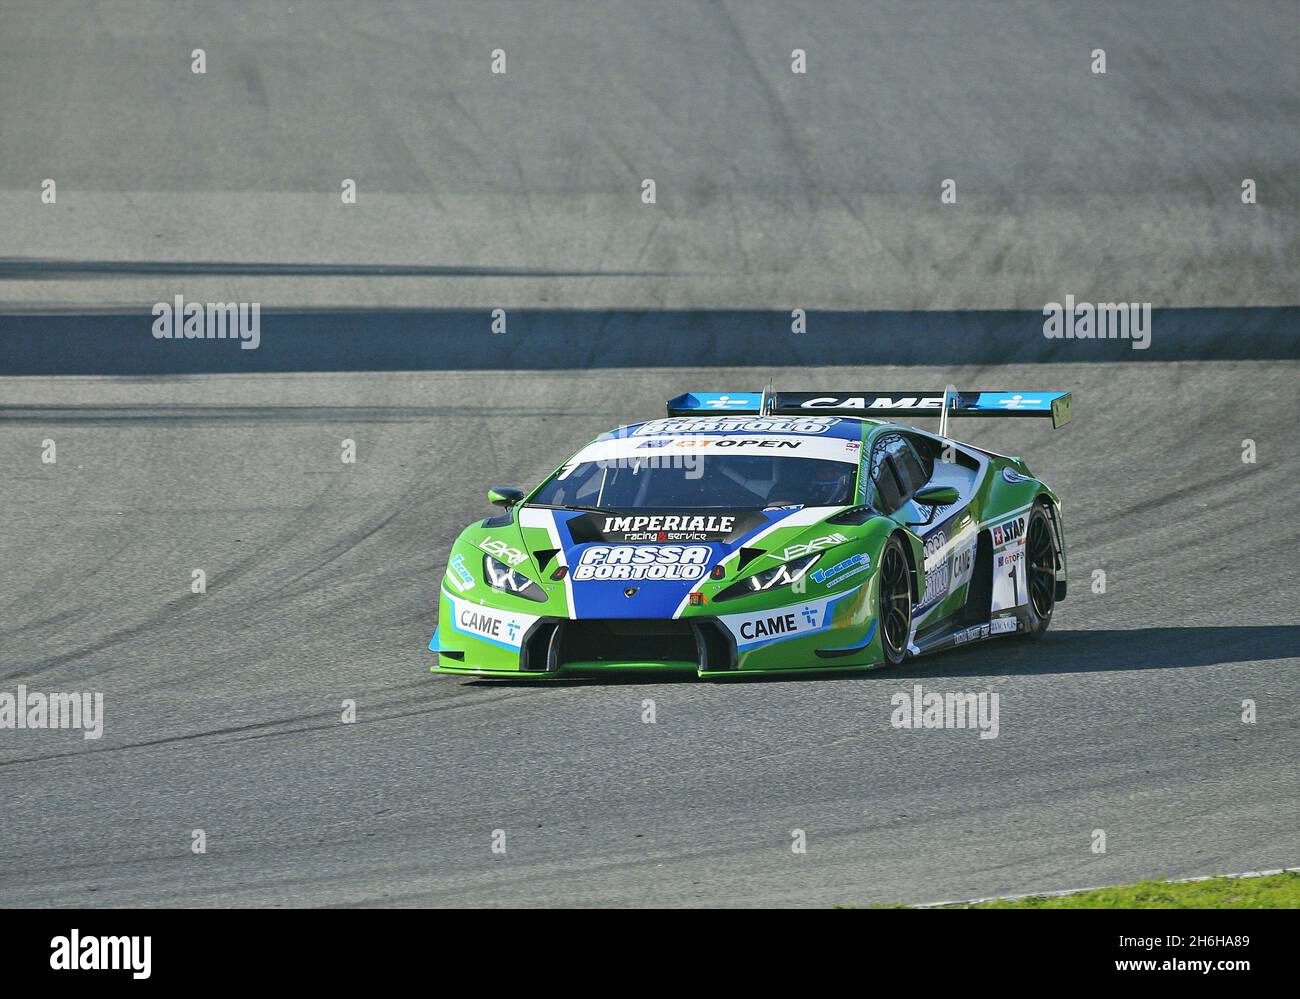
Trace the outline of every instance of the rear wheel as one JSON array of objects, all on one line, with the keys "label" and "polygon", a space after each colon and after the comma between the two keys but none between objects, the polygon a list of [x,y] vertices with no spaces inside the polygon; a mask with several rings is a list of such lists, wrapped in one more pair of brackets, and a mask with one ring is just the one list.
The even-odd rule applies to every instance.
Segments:
[{"label": "rear wheel", "polygon": [[895,534],[888,539],[880,557],[878,622],[880,628],[882,648],[887,665],[900,665],[906,656],[912,616],[912,595],[910,571],[903,543]]},{"label": "rear wheel", "polygon": [[1029,592],[1028,607],[1030,618],[1027,634],[1032,636],[1041,634],[1047,630],[1054,610],[1056,586],[1056,558],[1051,525],[1044,502],[1040,500],[1035,503],[1030,515],[1026,536],[1026,566]]}]

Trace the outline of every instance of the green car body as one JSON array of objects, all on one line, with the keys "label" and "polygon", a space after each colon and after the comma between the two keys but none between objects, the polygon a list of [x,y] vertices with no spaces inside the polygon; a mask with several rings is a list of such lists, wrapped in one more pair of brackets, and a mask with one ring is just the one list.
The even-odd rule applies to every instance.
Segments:
[{"label": "green car body", "polygon": [[[626,426],[596,439],[532,491],[493,490],[503,512],[465,528],[452,548],[439,592],[439,625],[428,647],[440,657],[434,673],[545,678],[638,670],[683,671],[710,678],[869,668],[981,639],[1043,631],[1065,590],[1065,548],[1060,498],[1018,458],[988,452],[912,426],[864,416],[914,412],[925,396],[810,397],[785,395],[757,398],[751,408],[720,413],[702,408],[717,396],[683,396],[670,405],[670,419]],[[656,474],[669,495],[700,495],[700,506],[629,507],[552,502],[598,476],[603,496],[610,473],[595,471],[603,460],[642,492]],[[975,410],[979,398],[1003,393],[956,393],[940,397],[952,415],[1042,415]],[[1069,396],[1046,392],[1055,424],[1069,421]],[[712,505],[711,481],[720,493],[761,496],[751,504]],[[666,464],[685,452],[693,456],[699,480]],[[829,501],[781,503],[790,488]],[[790,467],[818,482],[783,484],[780,476]],[[646,448],[664,463],[651,468]],[[938,415],[931,403],[917,415]]]}]

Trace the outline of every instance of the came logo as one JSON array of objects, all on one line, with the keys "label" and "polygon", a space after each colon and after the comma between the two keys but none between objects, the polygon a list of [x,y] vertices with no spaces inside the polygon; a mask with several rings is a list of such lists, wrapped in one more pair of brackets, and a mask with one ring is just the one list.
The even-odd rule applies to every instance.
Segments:
[{"label": "came logo", "polygon": [[943,396],[895,397],[881,396],[843,397],[820,397],[807,400],[800,404],[800,408],[815,409],[819,408],[873,410],[910,410],[914,409],[927,410],[942,410]]},{"label": "came logo", "polygon": [[736,615],[723,615],[720,620],[736,638],[737,646],[742,649],[822,631],[831,626],[834,606],[847,594],[838,595],[777,609]]},{"label": "came logo", "polygon": [[806,606],[800,610],[799,616],[793,611],[758,616],[741,622],[739,628],[740,635],[746,642],[767,638],[797,634],[804,631],[817,630],[820,615],[818,607]]},{"label": "came logo", "polygon": [[457,613],[457,625],[460,630],[485,638],[517,646],[520,644],[518,637],[522,629],[520,622],[513,618],[508,619],[491,613],[482,608],[467,604],[461,604]]}]

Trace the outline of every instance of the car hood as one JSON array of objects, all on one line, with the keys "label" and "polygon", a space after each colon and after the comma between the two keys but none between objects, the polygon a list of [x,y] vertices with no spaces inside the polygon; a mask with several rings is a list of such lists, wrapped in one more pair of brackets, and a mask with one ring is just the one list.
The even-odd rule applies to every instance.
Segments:
[{"label": "car hood", "polygon": [[[525,547],[542,579],[547,581],[560,563],[569,568],[564,580],[571,616],[578,618],[671,618],[680,614],[689,594],[721,562],[744,549],[760,551],[770,557],[750,556],[755,568],[767,568],[804,553],[801,547],[815,541],[826,549],[849,539],[822,521],[845,508],[794,506],[768,510],[616,511],[589,512],[522,507],[517,521]],[[737,576],[734,566],[728,566],[728,579]]]}]

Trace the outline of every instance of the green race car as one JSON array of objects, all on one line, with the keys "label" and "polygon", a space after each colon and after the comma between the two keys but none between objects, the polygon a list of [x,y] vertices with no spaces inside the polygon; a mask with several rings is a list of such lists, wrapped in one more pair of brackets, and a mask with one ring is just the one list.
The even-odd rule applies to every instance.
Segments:
[{"label": "green race car", "polygon": [[[958,392],[951,387],[943,393],[688,393],[669,402],[667,418],[622,427],[590,442],[530,493],[500,487],[487,494],[504,511],[466,528],[452,547],[441,587],[438,626],[428,647],[440,657],[435,673],[540,678],[630,670],[689,671],[709,678],[892,665],[912,656],[1002,635],[1042,633],[1066,590],[1061,501],[1021,460],[959,443],[946,436],[950,416],[1040,416],[1061,427],[1071,419],[1071,396],[1062,392]],[[890,421],[889,417],[939,416],[938,434]]]}]

